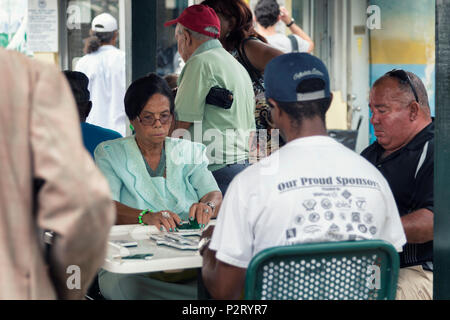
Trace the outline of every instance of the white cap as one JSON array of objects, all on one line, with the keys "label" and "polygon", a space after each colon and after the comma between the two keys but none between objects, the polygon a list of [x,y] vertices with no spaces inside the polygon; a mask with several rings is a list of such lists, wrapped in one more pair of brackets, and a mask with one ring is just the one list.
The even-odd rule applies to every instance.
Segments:
[{"label": "white cap", "polygon": [[91,29],[96,32],[112,32],[117,30],[118,29],[117,24],[117,20],[111,15],[107,13],[103,13],[93,18],[92,23]]}]

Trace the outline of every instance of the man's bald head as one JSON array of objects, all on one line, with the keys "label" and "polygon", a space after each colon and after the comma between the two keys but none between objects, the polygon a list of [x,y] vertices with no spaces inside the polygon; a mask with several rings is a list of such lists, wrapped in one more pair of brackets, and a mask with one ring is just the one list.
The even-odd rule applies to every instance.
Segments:
[{"label": "man's bald head", "polygon": [[392,153],[408,144],[416,135],[432,121],[431,119],[427,93],[421,80],[414,74],[400,70],[389,72],[376,81],[370,92],[369,101],[369,106],[372,114],[370,120],[379,144],[385,149],[386,154]]},{"label": "man's bald head", "polygon": [[373,87],[377,86],[389,79],[395,80],[400,90],[406,94],[401,98],[405,100],[404,102],[407,103],[411,101],[405,101],[409,99],[415,99],[414,93],[411,87],[412,84],[417,95],[418,101],[422,111],[426,114],[424,115],[431,116],[430,110],[428,96],[425,86],[421,80],[417,75],[413,73],[408,71],[404,71],[409,78],[411,85],[406,81],[403,80],[396,76],[395,77],[396,72],[389,72],[384,75],[375,81]]}]

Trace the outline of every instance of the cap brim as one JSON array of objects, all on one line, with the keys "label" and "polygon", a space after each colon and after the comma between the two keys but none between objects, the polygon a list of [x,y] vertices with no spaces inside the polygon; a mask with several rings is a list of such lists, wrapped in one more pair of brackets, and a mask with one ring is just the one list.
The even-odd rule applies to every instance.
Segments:
[{"label": "cap brim", "polygon": [[175,20],[171,20],[165,23],[164,24],[165,27],[170,26],[177,23],[178,21],[178,19],[173,19]]}]

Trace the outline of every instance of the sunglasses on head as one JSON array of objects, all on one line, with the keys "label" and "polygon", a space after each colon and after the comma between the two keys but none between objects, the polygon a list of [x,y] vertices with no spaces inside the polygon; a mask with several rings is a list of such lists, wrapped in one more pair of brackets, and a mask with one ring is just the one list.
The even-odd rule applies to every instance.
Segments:
[{"label": "sunglasses on head", "polygon": [[392,77],[394,77],[405,83],[408,83],[411,88],[415,98],[416,102],[419,103],[419,101],[417,93],[407,72],[401,69],[394,69],[390,71],[385,74]]}]

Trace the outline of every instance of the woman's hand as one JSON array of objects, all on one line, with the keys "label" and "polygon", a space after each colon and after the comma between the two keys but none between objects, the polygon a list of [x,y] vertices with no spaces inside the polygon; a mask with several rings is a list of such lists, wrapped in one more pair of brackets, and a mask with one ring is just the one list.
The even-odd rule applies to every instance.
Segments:
[{"label": "woman's hand", "polygon": [[168,210],[165,210],[157,212],[151,212],[143,216],[143,222],[149,225],[154,225],[158,229],[162,231],[163,227],[170,232],[177,231],[176,227],[181,221],[180,217],[176,214]]},{"label": "woman's hand", "polygon": [[202,202],[197,202],[199,203],[194,203],[191,207],[189,213],[189,218],[191,221],[195,219],[196,218],[200,228],[204,228],[209,222],[213,213],[211,208],[206,204]]}]

